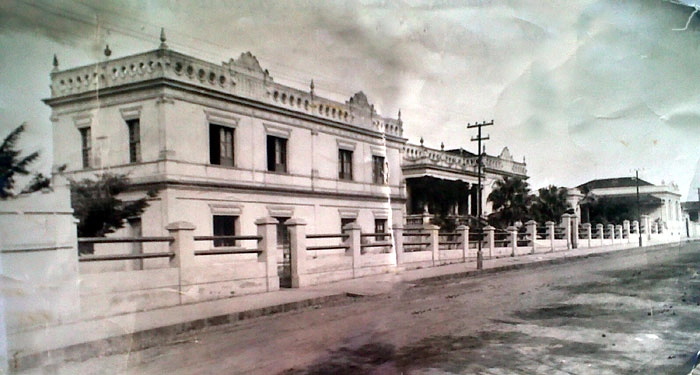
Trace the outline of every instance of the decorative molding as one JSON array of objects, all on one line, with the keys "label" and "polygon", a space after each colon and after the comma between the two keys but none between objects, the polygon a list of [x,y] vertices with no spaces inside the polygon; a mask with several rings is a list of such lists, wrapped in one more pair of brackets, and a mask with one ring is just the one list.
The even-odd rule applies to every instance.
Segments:
[{"label": "decorative molding", "polygon": [[338,209],[339,215],[341,219],[357,219],[359,214],[359,209],[352,209],[340,208],[342,209]]},{"label": "decorative molding", "polygon": [[73,120],[76,128],[83,128],[90,127],[92,123],[92,118],[93,118],[92,114],[82,114],[73,117]]},{"label": "decorative molding", "polygon": [[140,105],[136,106],[128,107],[124,108],[120,108],[119,110],[121,114],[123,119],[126,120],[139,119],[142,108],[142,107],[143,106]]},{"label": "decorative molding", "polygon": [[387,210],[372,210],[372,212],[374,216],[375,219],[388,219],[389,215],[389,211]]},{"label": "decorative molding", "polygon": [[209,109],[204,108],[204,112],[208,122],[213,123],[219,125],[223,125],[231,127],[237,127],[240,120],[240,118],[227,113],[216,111]]},{"label": "decorative molding", "polygon": [[294,217],[294,207],[292,206],[280,206],[275,205],[271,206],[266,206],[269,216],[274,217]]},{"label": "decorative molding", "polygon": [[285,138],[286,139],[290,138],[290,136],[292,129],[285,127],[271,124],[267,123],[263,123],[263,125],[267,134],[270,135],[281,138]]},{"label": "decorative molding", "polygon": [[356,147],[357,143],[339,139],[337,139],[337,144],[339,149],[349,150],[350,151],[354,151]]},{"label": "decorative molding", "polygon": [[386,147],[380,146],[370,145],[370,147],[372,155],[386,157]]},{"label": "decorative molding", "polygon": [[212,214],[222,214],[238,216],[242,214],[243,205],[233,204],[210,203],[209,206]]}]

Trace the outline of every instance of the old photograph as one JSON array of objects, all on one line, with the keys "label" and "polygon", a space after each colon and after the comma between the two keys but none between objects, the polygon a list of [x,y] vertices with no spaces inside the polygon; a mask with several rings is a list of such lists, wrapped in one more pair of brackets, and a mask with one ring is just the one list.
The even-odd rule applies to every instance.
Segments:
[{"label": "old photograph", "polygon": [[622,374],[694,374],[700,357],[700,3],[693,0],[447,1],[329,1],[5,0],[0,7],[0,374],[251,374],[255,375]]}]

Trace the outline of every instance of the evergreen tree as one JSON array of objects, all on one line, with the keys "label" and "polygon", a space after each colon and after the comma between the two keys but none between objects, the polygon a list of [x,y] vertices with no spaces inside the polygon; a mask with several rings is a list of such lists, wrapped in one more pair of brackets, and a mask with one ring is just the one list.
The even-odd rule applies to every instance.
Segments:
[{"label": "evergreen tree", "polygon": [[[16,145],[21,135],[25,130],[25,125],[21,124],[8,135],[0,146],[0,199],[4,199],[15,195],[13,191],[15,182],[15,175],[30,175],[28,168],[39,156],[39,152],[34,152],[26,156],[21,157],[21,151],[16,149]],[[31,183],[29,188],[22,191],[24,193],[39,190],[42,186],[37,185],[35,190],[30,189],[35,184]],[[35,175],[35,180],[40,176]],[[44,180],[48,181],[48,179],[44,177]]]},{"label": "evergreen tree", "polygon": [[[75,217],[79,220],[77,229],[79,237],[102,237],[123,227],[127,218],[140,216],[148,206],[147,196],[134,201],[125,202],[116,197],[121,193],[126,191],[130,185],[130,180],[127,175],[105,173],[97,176],[97,179],[85,179],[78,181],[70,180],[71,199]],[[90,254],[94,252],[93,246],[82,246],[79,250],[81,254]],[[155,192],[148,192],[148,196],[155,197]]]}]

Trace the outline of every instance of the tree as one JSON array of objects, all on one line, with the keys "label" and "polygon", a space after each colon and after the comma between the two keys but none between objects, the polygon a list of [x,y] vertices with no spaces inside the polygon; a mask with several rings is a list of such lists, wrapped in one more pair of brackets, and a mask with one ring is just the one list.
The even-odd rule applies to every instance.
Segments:
[{"label": "tree", "polygon": [[[16,149],[16,145],[21,135],[25,130],[25,124],[21,124],[8,135],[0,146],[0,199],[5,199],[15,195],[14,191],[15,175],[30,175],[28,168],[32,163],[38,159],[39,155],[38,151],[23,157],[21,155],[21,151]],[[34,175],[34,179],[30,183],[21,193],[29,193],[49,186],[51,180],[39,173]]]},{"label": "tree", "polygon": [[[120,200],[117,196],[121,193],[126,191],[130,185],[130,180],[127,175],[105,173],[97,176],[95,180],[87,178],[79,181],[70,180],[71,196],[72,205],[74,210],[74,215],[79,221],[77,228],[79,237],[102,237],[123,227],[127,218],[140,216],[148,206],[147,197],[127,202]],[[94,254],[94,248],[88,244],[83,245],[79,249],[80,254]],[[151,197],[155,196],[155,192],[149,191],[147,196]]]},{"label": "tree", "polygon": [[548,221],[559,222],[563,214],[571,211],[571,207],[567,200],[567,189],[563,187],[557,187],[553,185],[549,185],[548,187],[538,189],[538,196],[533,199],[531,210],[533,219],[541,225]]},{"label": "tree", "polygon": [[518,177],[506,177],[496,181],[494,189],[486,199],[493,204],[492,205],[494,212],[488,216],[489,224],[501,228],[515,224],[515,222],[523,222],[530,218],[529,211],[531,199],[529,185],[526,180]]}]

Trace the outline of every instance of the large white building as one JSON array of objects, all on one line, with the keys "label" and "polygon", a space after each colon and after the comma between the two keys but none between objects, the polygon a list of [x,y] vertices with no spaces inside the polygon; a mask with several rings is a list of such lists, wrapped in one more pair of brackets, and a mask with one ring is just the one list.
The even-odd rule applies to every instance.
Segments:
[{"label": "large white building", "polygon": [[[129,222],[132,235],[163,235],[169,223],[183,221],[195,223],[197,235],[254,234],[256,218],[271,216],[283,223],[288,218],[303,218],[308,224],[306,233],[338,233],[344,224],[355,221],[367,232],[385,232],[394,223],[403,223],[407,213],[417,213],[405,203],[419,199],[420,192],[411,193],[411,179],[426,177],[460,182],[470,192],[454,204],[454,214],[475,214],[476,155],[468,153],[430,149],[407,144],[401,119],[379,115],[361,91],[342,103],[315,95],[313,81],[306,91],[278,84],[250,52],[218,65],[170,50],[162,35],[159,49],[121,58],[107,59],[88,66],[60,70],[56,59],[51,77],[51,97],[44,100],[52,109],[55,165],[67,165],[66,173],[73,179],[87,178],[104,171],[128,174],[134,184],[129,196],[142,197],[150,188],[158,191],[143,216]],[[525,164],[516,163],[505,149],[499,157],[485,156],[486,197],[492,182],[503,175],[526,176]],[[197,242],[202,249],[227,242]],[[284,240],[285,234],[280,223],[279,236]]]}]

